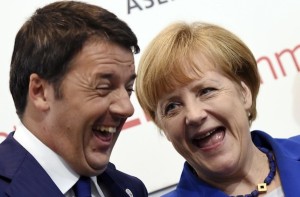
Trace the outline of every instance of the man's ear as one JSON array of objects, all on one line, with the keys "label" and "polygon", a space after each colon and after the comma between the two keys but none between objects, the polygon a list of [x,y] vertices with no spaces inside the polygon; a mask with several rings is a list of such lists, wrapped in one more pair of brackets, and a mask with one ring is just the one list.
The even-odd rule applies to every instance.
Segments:
[{"label": "man's ear", "polygon": [[46,88],[49,88],[49,85],[44,79],[40,78],[38,74],[34,73],[30,75],[28,93],[28,99],[31,101],[32,105],[41,110],[44,111],[48,110],[49,108],[48,97],[47,99],[48,94],[47,94],[49,90]]},{"label": "man's ear", "polygon": [[252,94],[250,89],[242,80],[241,84],[242,90],[242,95],[243,99],[242,97],[244,103],[245,109],[248,110],[251,108],[252,104]]}]

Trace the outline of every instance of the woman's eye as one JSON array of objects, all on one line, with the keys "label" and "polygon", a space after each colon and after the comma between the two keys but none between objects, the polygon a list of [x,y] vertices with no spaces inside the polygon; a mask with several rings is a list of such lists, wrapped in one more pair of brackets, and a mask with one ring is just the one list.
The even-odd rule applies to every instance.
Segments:
[{"label": "woman's eye", "polygon": [[166,105],[164,109],[164,114],[167,115],[171,112],[173,111],[171,110],[177,109],[175,108],[179,105],[175,103],[170,103]]},{"label": "woman's eye", "polygon": [[217,89],[213,88],[209,87],[210,88],[204,88],[200,90],[200,95],[206,95],[216,90]]}]

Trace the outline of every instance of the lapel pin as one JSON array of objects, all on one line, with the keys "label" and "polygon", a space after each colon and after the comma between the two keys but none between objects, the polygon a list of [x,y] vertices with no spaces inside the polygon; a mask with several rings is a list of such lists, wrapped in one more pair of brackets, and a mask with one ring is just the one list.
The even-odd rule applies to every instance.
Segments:
[{"label": "lapel pin", "polygon": [[129,197],[133,197],[133,195],[130,189],[126,188],[128,189],[125,190]]}]

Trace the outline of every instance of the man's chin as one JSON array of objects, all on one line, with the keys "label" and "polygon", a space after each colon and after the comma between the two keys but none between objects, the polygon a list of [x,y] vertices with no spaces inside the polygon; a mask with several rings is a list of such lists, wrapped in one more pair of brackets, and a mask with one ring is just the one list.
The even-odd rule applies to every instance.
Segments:
[{"label": "man's chin", "polygon": [[102,174],[106,169],[109,162],[109,161],[105,162],[105,163],[103,162],[91,165],[90,167],[91,167],[90,171],[91,175],[89,176],[96,176]]}]

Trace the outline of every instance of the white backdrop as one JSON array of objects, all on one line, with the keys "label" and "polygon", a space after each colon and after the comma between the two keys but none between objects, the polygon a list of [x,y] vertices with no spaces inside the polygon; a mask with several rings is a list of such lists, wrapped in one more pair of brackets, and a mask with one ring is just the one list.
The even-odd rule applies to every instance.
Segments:
[{"label": "white backdrop", "polygon": [[[300,28],[300,0],[294,0],[211,0],[89,0],[85,1],[102,6],[115,13],[129,24],[138,37],[142,52],[150,40],[164,27],[175,20],[211,22],[222,26],[236,33],[250,48],[256,57],[263,82],[260,91],[258,99],[258,118],[253,124],[252,129],[264,130],[277,137],[288,137],[300,133]],[[120,169],[136,176],[143,180],[150,192],[176,183],[180,176],[183,160],[173,149],[170,143],[161,135],[156,127],[146,119],[134,95],[132,99],[136,109],[134,116],[130,118],[117,143],[113,152],[111,160]],[[32,13],[37,8],[54,0],[11,0],[2,2],[0,8],[0,22],[1,26],[0,39],[0,93],[1,97],[0,104],[0,142],[4,139],[5,135],[10,132],[18,121],[8,87],[10,61],[15,35],[19,28]],[[136,63],[137,65],[140,55],[136,55]]]}]

